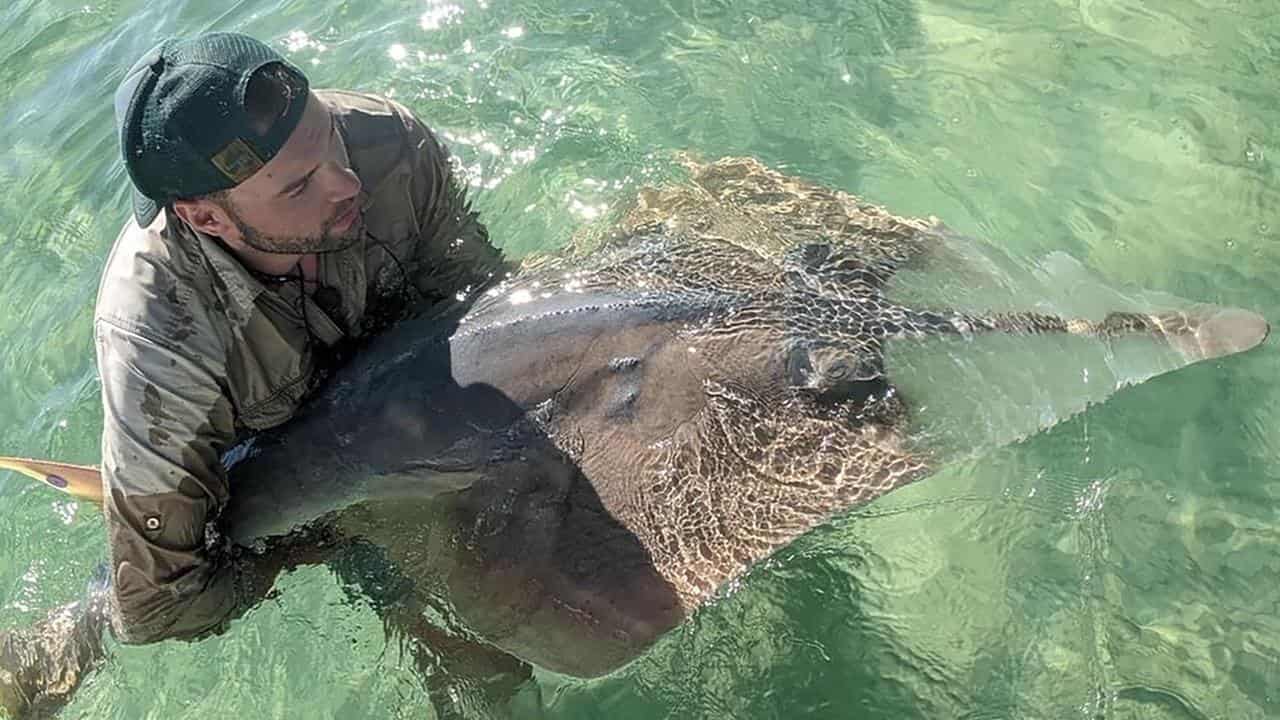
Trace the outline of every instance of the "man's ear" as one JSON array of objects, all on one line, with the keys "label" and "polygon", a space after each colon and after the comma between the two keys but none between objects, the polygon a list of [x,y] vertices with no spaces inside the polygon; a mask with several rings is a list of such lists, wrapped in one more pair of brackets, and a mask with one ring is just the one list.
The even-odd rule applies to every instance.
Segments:
[{"label": "man's ear", "polygon": [[175,213],[189,226],[199,232],[215,237],[228,237],[235,229],[227,212],[216,203],[208,199],[197,199],[193,200],[174,200],[172,206]]}]

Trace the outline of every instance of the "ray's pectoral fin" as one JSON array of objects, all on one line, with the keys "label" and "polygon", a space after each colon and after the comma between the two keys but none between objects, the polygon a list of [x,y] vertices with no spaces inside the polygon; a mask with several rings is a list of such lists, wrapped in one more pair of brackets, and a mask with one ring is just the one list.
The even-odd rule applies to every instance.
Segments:
[{"label": "ray's pectoral fin", "polygon": [[491,718],[531,718],[542,717],[541,694],[529,664],[490,645],[445,631],[429,622],[417,604],[409,602],[384,611],[383,620],[389,637],[404,641],[402,648],[409,652],[420,675],[438,717],[447,719],[480,717]]},{"label": "ray's pectoral fin", "polygon": [[817,293],[833,293],[838,295],[881,288],[895,272],[900,263],[912,254],[904,250],[901,257],[886,255],[879,257],[869,257],[860,247],[830,243],[808,243],[789,249],[783,257],[783,269],[792,287],[802,287]]},{"label": "ray's pectoral fin", "polygon": [[406,463],[367,478],[363,483],[363,500],[379,500],[430,501],[444,494],[464,490],[484,477],[483,470],[475,465],[449,465],[426,460]]},{"label": "ray's pectoral fin", "polygon": [[[931,459],[907,448],[897,427],[903,408],[891,386],[878,379],[850,383],[859,393],[871,386],[884,389],[885,396],[866,395],[861,402],[830,402],[827,412],[814,412],[810,403],[778,403],[757,396],[748,388],[708,382],[709,409],[684,429],[646,491],[648,516],[664,521],[649,528],[656,564],[677,589],[687,607],[697,607],[724,584],[771,553],[839,513],[871,501],[928,473]],[[822,359],[806,361],[822,365]]]}]

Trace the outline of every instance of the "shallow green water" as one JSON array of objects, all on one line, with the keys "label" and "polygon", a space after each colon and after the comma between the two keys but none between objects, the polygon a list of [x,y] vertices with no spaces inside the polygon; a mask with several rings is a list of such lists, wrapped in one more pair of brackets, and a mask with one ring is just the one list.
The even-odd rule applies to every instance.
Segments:
[{"label": "shallow green water", "polygon": [[[127,209],[126,185],[113,140],[110,97],[124,67],[164,35],[212,29],[247,30],[284,48],[321,85],[393,94],[446,136],[478,187],[478,202],[495,237],[514,253],[554,247],[601,224],[638,186],[670,176],[676,149],[708,157],[742,153],[910,214],[931,214],[1026,259],[1062,250],[1113,284],[1135,284],[1203,301],[1250,308],[1280,322],[1280,186],[1274,171],[1280,152],[1280,15],[1264,0],[969,2],[480,2],[74,2],[13,0],[0,13],[0,184],[0,450],[95,463],[100,417],[89,327],[98,269]],[[733,593],[616,676],[587,683],[544,677],[548,716],[558,718],[1263,718],[1280,716],[1280,443],[1280,360],[1273,341],[1248,355],[1163,376],[1029,442],[951,470],[815,531],[752,573]],[[424,717],[426,695],[368,608],[349,606],[327,570],[309,569],[286,577],[282,597],[259,608],[224,638],[117,650],[64,717]],[[9,473],[0,483],[0,627],[29,621],[78,594],[103,552],[100,517]]]}]

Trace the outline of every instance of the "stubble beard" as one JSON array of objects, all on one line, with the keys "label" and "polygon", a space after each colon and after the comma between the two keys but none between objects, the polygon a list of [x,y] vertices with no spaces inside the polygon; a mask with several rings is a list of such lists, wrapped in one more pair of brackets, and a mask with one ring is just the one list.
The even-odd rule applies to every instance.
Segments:
[{"label": "stubble beard", "polygon": [[363,217],[359,212],[350,227],[340,234],[333,233],[332,228],[337,218],[330,218],[322,224],[319,235],[313,236],[291,236],[269,235],[260,232],[243,221],[232,204],[228,202],[223,206],[240,232],[244,243],[255,250],[265,253],[295,255],[336,252],[349,248],[359,240],[363,231]]}]

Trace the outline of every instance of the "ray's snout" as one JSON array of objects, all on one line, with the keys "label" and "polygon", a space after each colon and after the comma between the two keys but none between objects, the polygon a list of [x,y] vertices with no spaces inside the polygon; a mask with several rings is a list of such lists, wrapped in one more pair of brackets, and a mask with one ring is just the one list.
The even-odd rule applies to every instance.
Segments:
[{"label": "ray's snout", "polygon": [[1187,356],[1198,360],[1219,358],[1246,351],[1262,343],[1269,334],[1269,324],[1260,314],[1237,308],[1214,308],[1197,317],[1190,318],[1190,332],[1172,333],[1169,337],[1177,349]]}]

